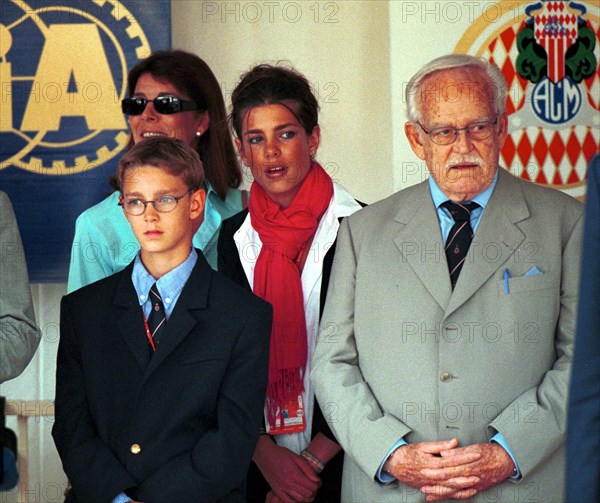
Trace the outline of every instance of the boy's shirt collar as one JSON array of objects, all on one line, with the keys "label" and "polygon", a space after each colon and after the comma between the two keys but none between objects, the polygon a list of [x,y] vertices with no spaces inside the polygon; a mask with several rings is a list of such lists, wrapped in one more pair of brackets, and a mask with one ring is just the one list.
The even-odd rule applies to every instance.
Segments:
[{"label": "boy's shirt collar", "polygon": [[[148,299],[150,289],[155,282],[157,283],[157,288],[162,298],[167,318],[169,317],[179,296],[193,269],[199,256],[193,246],[189,255],[185,261],[161,277],[157,281],[147,270],[141,260],[139,251],[135,258],[132,273],[132,280],[140,306],[144,307]],[[149,312],[150,304],[147,305]],[[146,316],[149,314],[144,310]]]}]

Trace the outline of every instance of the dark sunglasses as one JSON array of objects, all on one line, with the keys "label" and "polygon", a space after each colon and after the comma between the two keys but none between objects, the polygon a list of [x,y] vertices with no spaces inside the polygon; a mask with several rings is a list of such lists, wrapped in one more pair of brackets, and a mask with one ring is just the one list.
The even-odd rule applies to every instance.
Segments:
[{"label": "dark sunglasses", "polygon": [[127,115],[141,115],[145,109],[149,101],[152,102],[156,111],[161,114],[172,114],[185,111],[199,110],[200,108],[195,102],[183,100],[177,97],[171,96],[158,96],[153,100],[149,100],[139,97],[133,97],[122,99],[122,112]]}]

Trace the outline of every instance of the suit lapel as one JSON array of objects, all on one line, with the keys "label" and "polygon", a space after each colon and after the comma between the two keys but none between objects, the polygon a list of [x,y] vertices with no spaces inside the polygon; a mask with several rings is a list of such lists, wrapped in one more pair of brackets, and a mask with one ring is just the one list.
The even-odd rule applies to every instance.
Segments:
[{"label": "suit lapel", "polygon": [[500,167],[498,181],[488,205],[483,214],[461,273],[447,309],[446,316],[448,316],[468,300],[498,269],[502,268],[507,261],[515,252],[525,238],[524,234],[515,224],[529,217],[529,211],[522,190],[513,177]]},{"label": "suit lapel", "polygon": [[[402,256],[400,260],[408,264],[413,270],[425,287],[441,308],[445,310],[452,292],[439,223],[430,193],[428,183],[424,181],[408,194],[394,220],[404,225],[394,240]],[[408,290],[411,286],[407,285]]]},{"label": "suit lapel", "polygon": [[161,342],[151,359],[146,370],[146,377],[152,373],[173,351],[188,335],[198,323],[195,314],[198,310],[205,309],[208,305],[208,297],[210,289],[211,275],[212,271],[201,252],[198,252],[198,260],[189,278],[184,287],[161,336]]},{"label": "suit lapel", "polygon": [[137,300],[137,295],[131,279],[133,264],[132,263],[120,273],[120,277],[113,301],[114,305],[119,309],[116,315],[116,323],[119,331],[136,360],[142,369],[146,368],[149,360],[149,348],[144,327],[142,310]]}]

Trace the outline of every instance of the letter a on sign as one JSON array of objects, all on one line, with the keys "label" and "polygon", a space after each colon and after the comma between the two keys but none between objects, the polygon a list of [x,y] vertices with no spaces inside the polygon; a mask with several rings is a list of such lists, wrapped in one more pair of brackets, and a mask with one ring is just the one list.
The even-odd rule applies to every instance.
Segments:
[{"label": "letter a on sign", "polygon": [[115,93],[115,86],[97,26],[93,24],[54,24],[49,26],[45,42],[33,86],[38,92],[30,95],[24,115],[21,129],[25,131],[60,130],[61,117],[84,116],[90,130],[126,129],[126,124],[120,109],[120,103]]}]

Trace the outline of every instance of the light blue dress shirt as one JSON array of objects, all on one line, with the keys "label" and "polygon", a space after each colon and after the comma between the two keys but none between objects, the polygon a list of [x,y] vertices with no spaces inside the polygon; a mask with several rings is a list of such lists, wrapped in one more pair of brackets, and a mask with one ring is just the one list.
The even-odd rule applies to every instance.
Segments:
[{"label": "light blue dress shirt", "polygon": [[[443,240],[445,242],[451,229],[455,222],[449,211],[441,205],[449,199],[439,187],[431,176],[428,179],[431,196],[437,213]],[[489,202],[497,182],[498,174],[496,171],[493,181],[487,189],[474,197],[471,201],[477,203],[480,207],[472,210],[470,218],[471,227],[475,233],[482,215]],[[376,476],[381,483],[388,484],[395,480],[392,476],[383,471],[383,466],[391,454],[399,447],[408,444],[404,439],[400,439],[392,447],[380,465]],[[511,478],[518,478],[521,474],[517,463],[512,452],[504,438],[499,432],[490,439],[490,441],[496,442],[504,448],[510,456],[514,463],[517,471]]]},{"label": "light blue dress shirt", "polygon": [[131,499],[131,498],[124,493],[120,493],[119,495],[112,500],[112,503],[126,503],[132,500]]},{"label": "light blue dress shirt", "polygon": [[[430,191],[434,205],[436,209],[442,235],[443,242],[445,243],[449,233],[455,222],[448,209],[440,205],[449,200],[449,199],[439,187],[431,176],[428,179]],[[490,200],[494,189],[497,183],[498,173],[496,172],[493,180],[489,187],[481,193],[476,196],[471,200],[481,206],[472,210],[470,219],[470,223],[474,233],[475,233],[481,217]]]},{"label": "light blue dress shirt", "polygon": [[[120,193],[116,191],[99,203],[86,210],[77,218],[71,254],[71,260],[68,281],[68,293],[91,283],[109,276],[123,269],[132,262],[140,248],[139,244],[118,202]],[[236,189],[229,189],[225,201],[221,200],[207,181],[207,194],[204,211],[203,223],[193,237],[193,246],[202,250],[211,267],[217,269],[217,253],[218,231],[223,220],[241,211],[243,206],[241,192]]]},{"label": "light blue dress shirt", "polygon": [[198,257],[196,250],[192,248],[189,255],[185,261],[161,277],[157,280],[147,271],[141,260],[139,252],[135,259],[132,274],[132,281],[137,294],[139,303],[145,315],[148,319],[152,305],[149,299],[149,291],[153,284],[156,283],[158,291],[163,301],[166,318],[168,320],[185,284],[187,281],[197,261]]},{"label": "light blue dress shirt", "polygon": [[[132,281],[137,294],[139,303],[143,310],[145,317],[149,317],[152,304],[148,299],[150,289],[155,282],[157,283],[157,288],[163,300],[166,318],[168,320],[181,293],[197,261],[198,257],[197,251],[193,248],[185,261],[161,277],[157,280],[149,273],[141,261],[139,253],[136,255],[132,273]],[[131,500],[125,493],[121,493],[112,500],[112,503],[125,503]]]}]

